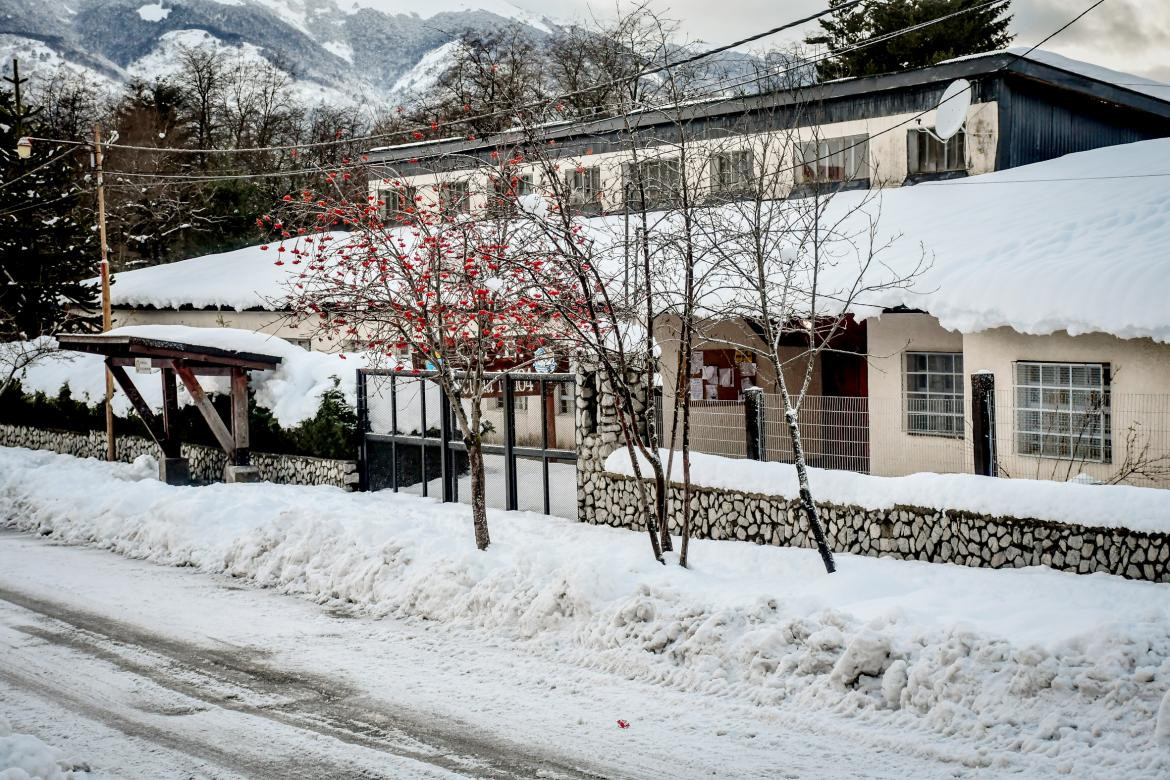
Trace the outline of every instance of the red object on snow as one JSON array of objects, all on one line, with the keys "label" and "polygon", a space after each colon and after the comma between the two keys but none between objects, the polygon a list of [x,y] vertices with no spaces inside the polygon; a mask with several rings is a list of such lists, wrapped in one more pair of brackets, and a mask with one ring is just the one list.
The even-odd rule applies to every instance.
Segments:
[{"label": "red object on snow", "polygon": [[622,729],[627,729],[630,727],[630,723],[627,721],[619,719],[616,724]]}]

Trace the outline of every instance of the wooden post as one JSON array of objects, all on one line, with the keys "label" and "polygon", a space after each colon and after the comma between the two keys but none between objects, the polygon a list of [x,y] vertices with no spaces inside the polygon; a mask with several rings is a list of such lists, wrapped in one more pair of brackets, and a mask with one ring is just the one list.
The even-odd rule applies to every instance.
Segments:
[{"label": "wooden post", "polygon": [[236,368],[231,371],[231,415],[232,431],[234,442],[234,453],[232,461],[235,465],[244,466],[250,465],[250,447],[247,388],[248,384],[248,375],[244,369]]},{"label": "wooden post", "polygon": [[177,431],[178,423],[178,410],[177,381],[174,369],[164,367],[161,371],[163,406],[162,412],[163,426],[166,439],[163,447],[165,456],[171,458],[181,457],[181,442]]},{"label": "wooden post", "polygon": [[[104,192],[103,155],[100,124],[94,126],[94,161],[98,216],[102,313],[103,333],[112,329],[112,316],[110,290],[110,272],[109,265]],[[105,409],[107,440],[107,461],[117,460],[117,450],[114,429],[114,416],[112,406],[114,379],[108,368],[106,374],[106,390]]]},{"label": "wooden post", "polygon": [[973,466],[975,474],[986,476],[998,476],[995,421],[995,375],[989,371],[981,371],[971,374]]},{"label": "wooden post", "polygon": [[753,460],[762,461],[766,459],[763,417],[764,394],[761,387],[752,387],[743,391],[746,443],[746,457]]}]

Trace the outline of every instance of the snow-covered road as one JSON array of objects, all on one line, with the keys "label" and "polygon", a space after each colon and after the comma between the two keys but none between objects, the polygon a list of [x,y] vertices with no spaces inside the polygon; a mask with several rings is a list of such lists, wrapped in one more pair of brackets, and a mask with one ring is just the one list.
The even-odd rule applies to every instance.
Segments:
[{"label": "snow-covered road", "polygon": [[100,550],[59,546],[29,535],[0,531],[0,711],[18,732],[29,733],[61,749],[68,760],[88,763],[99,777],[386,777],[401,778],[480,777],[618,778],[941,777],[981,775],[944,748],[934,760],[898,749],[905,736],[876,730],[862,718],[804,717],[653,686],[527,654],[516,646],[433,625],[354,616],[194,571],[137,562]]}]

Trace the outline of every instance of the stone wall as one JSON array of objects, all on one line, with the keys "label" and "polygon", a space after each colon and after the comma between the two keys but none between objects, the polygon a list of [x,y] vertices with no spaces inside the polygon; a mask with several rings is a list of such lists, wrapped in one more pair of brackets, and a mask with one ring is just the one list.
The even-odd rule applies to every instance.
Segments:
[{"label": "stone wall", "polygon": [[[253,452],[250,458],[259,471],[262,480],[284,484],[331,485],[349,490],[355,489],[358,479],[356,461],[316,458],[304,456]],[[15,426],[0,425],[0,445],[43,449],[76,456],[104,459],[106,452],[105,432],[82,433]],[[184,443],[181,454],[189,459],[191,478],[198,482],[221,481],[226,457],[220,449]],[[151,440],[133,436],[118,436],[118,460],[129,463],[144,453],[159,458],[158,446]]]},{"label": "stone wall", "polygon": [[[1103,572],[1141,580],[1170,583],[1170,534],[1067,524],[1033,519],[989,516],[966,512],[901,506],[890,509],[873,509],[818,503],[830,547],[836,552],[950,563],[979,567],[1008,568],[1042,565],[1077,573]],[[772,496],[692,486],[693,534],[697,538],[735,540],[783,546],[815,547],[798,503]],[[582,521],[644,530],[639,512],[636,482],[632,477],[596,470],[580,474]],[[671,485],[667,509],[673,533],[680,533],[682,486]]]}]

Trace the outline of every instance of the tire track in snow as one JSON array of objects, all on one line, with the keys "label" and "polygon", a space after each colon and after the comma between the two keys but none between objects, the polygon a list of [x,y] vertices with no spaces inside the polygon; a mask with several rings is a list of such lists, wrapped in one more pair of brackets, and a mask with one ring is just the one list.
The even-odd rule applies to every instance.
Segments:
[{"label": "tire track in snow", "polygon": [[[267,651],[231,646],[221,649],[161,636],[134,626],[0,586],[0,600],[32,613],[35,623],[11,628],[46,643],[91,657],[192,701],[197,706],[138,707],[149,714],[188,715],[203,709],[219,708],[270,721],[285,727],[407,759],[458,777],[594,780],[614,776],[564,764],[539,756],[522,756],[508,746],[478,739],[474,734],[446,729],[443,725],[384,708],[335,678],[280,669],[264,663]],[[57,685],[7,665],[0,675],[9,682],[132,735],[254,777],[294,778],[391,776],[309,759],[293,767],[228,751],[150,725],[69,691],[67,680]]]}]

